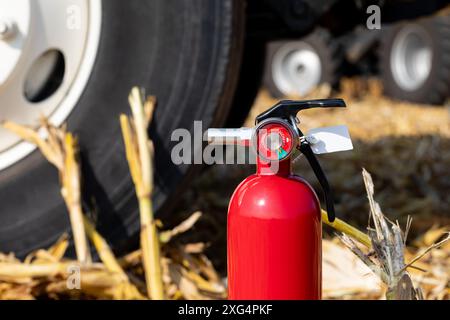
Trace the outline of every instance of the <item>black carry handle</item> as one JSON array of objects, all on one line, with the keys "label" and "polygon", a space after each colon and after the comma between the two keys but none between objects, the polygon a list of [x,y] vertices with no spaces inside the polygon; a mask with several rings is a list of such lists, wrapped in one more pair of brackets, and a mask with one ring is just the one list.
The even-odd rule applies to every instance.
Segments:
[{"label": "black carry handle", "polygon": [[297,113],[302,110],[314,108],[346,107],[345,102],[341,99],[321,99],[317,100],[307,100],[303,101],[285,100],[280,101],[268,110],[264,112],[257,116],[255,122],[257,124],[262,121],[269,118],[280,118],[290,120],[292,116],[296,117]]}]

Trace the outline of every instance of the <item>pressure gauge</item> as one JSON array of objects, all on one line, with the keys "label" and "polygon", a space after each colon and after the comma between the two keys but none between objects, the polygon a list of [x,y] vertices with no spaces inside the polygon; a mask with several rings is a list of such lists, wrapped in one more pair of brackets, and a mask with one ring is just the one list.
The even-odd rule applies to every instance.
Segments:
[{"label": "pressure gauge", "polygon": [[298,137],[287,122],[277,119],[267,119],[260,123],[254,132],[253,141],[253,146],[256,148],[258,156],[267,161],[281,161],[289,157],[297,145],[298,141]]}]

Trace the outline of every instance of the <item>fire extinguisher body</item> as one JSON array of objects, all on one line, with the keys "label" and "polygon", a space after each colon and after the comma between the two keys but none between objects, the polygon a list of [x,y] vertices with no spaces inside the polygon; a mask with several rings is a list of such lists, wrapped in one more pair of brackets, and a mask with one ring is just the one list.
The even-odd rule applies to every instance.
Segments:
[{"label": "fire extinguisher body", "polygon": [[290,173],[290,159],[278,173],[263,173],[258,168],[258,173],[247,178],[238,187],[231,198],[228,214],[228,269],[229,299],[277,299],[308,300],[321,299],[321,222],[320,205],[316,194],[310,185],[300,177]]}]

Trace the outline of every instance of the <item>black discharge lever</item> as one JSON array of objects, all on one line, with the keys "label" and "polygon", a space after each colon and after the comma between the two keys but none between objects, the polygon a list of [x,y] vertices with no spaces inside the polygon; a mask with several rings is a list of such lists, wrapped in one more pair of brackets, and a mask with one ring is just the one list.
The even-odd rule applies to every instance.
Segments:
[{"label": "black discharge lever", "polygon": [[296,117],[297,113],[303,110],[315,108],[328,108],[341,107],[345,109],[346,105],[343,99],[318,99],[316,100],[308,100],[302,101],[288,100],[284,100],[280,101],[269,109],[257,116],[255,120],[256,124],[266,119],[271,118],[281,118],[286,120],[290,120],[292,116]]}]

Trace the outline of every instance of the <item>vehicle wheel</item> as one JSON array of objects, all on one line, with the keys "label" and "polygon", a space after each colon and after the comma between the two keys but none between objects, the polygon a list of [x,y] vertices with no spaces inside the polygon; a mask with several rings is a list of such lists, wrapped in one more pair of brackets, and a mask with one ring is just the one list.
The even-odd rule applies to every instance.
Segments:
[{"label": "vehicle wheel", "polygon": [[306,95],[319,84],[324,83],[328,83],[333,87],[337,85],[339,80],[339,71],[342,61],[342,56],[340,53],[339,46],[333,41],[329,32],[323,29],[318,29],[303,39],[294,41],[279,41],[268,43],[267,50],[264,82],[266,87],[273,96],[277,98],[290,95]]},{"label": "vehicle wheel", "polygon": [[380,67],[380,75],[386,95],[399,99],[420,103],[439,104],[443,103],[450,93],[450,16],[440,16],[406,23],[402,23],[389,27],[385,32],[381,42],[379,59]]},{"label": "vehicle wheel", "polygon": [[[7,33],[0,30],[0,121],[9,120],[37,127],[40,114],[47,115],[54,124],[68,123],[68,129],[78,136],[82,154],[85,192],[90,200],[94,198],[97,227],[116,249],[122,248],[139,227],[136,199],[125,156],[118,115],[130,112],[127,98],[132,85],[144,86],[149,94],[157,95],[158,103],[150,133],[155,144],[156,156],[154,207],[159,210],[186,181],[193,167],[188,165],[176,166],[171,162],[171,132],[178,127],[193,130],[193,120],[203,120],[203,128],[220,125],[226,118],[239,72],[243,34],[244,8],[239,0],[222,0],[171,1],[163,0],[96,0],[32,1],[18,0],[13,3],[0,2],[0,12],[13,19],[5,22]],[[14,251],[20,256],[35,249],[49,245],[70,228],[65,206],[60,195],[57,172],[32,146],[21,141],[4,129],[0,129],[0,252]]]}]

